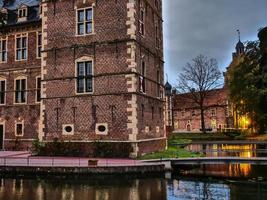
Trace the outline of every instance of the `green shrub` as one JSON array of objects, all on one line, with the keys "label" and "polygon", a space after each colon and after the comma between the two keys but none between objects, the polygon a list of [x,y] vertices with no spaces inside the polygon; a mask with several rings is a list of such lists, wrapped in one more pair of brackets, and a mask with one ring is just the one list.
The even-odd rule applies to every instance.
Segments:
[{"label": "green shrub", "polygon": [[109,158],[115,157],[128,158],[133,150],[133,149],[130,143],[108,143],[98,142],[94,142],[93,145],[93,151],[94,157],[111,157]]},{"label": "green shrub", "polygon": [[224,133],[225,135],[232,138],[235,138],[241,135],[241,132],[238,130],[233,130],[225,132]]},{"label": "green shrub", "polygon": [[33,145],[32,151],[33,153],[39,156],[53,156],[86,157],[105,157],[114,158],[112,157],[128,158],[133,150],[133,149],[130,143],[109,143],[105,142],[83,143],[68,142],[60,141],[56,139],[55,138],[53,142],[41,142],[38,140],[34,141],[32,147]]}]

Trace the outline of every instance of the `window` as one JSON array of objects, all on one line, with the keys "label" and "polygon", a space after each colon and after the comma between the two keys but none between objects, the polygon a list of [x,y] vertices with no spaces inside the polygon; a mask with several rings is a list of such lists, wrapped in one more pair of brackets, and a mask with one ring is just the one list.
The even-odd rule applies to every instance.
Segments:
[{"label": "window", "polygon": [[161,120],[162,117],[162,108],[159,108],[159,114]]},{"label": "window", "polygon": [[16,79],[15,82],[15,103],[26,103],[26,79],[24,78],[20,78],[22,79]]},{"label": "window", "polygon": [[157,97],[161,98],[159,97],[161,97],[160,90],[160,74],[158,69],[157,71]]},{"label": "window", "polygon": [[18,18],[25,18],[27,15],[27,8],[22,8],[18,10]]},{"label": "window", "polygon": [[6,62],[7,60],[7,40],[6,39],[2,39],[1,41],[0,39],[0,62]]},{"label": "window", "polygon": [[141,113],[143,119],[144,117],[144,104],[142,104],[141,107]]},{"label": "window", "polygon": [[41,77],[37,77],[36,80],[36,102],[40,102],[41,100]]},{"label": "window", "polygon": [[159,19],[156,23],[155,31],[156,31],[155,36],[156,38],[155,37],[156,41],[156,48],[160,48],[160,26],[161,22]]},{"label": "window", "polygon": [[228,117],[230,116],[229,109],[228,105],[225,110],[225,116]]},{"label": "window", "polygon": [[77,89],[76,87],[77,93],[92,93],[93,91],[93,65],[92,61],[88,61],[84,62],[77,62]]},{"label": "window", "polygon": [[16,136],[20,136],[20,137],[24,135],[24,123],[22,122],[17,122],[15,128],[15,134]]},{"label": "window", "polygon": [[211,115],[212,117],[216,116],[216,110],[214,109],[211,110]]},{"label": "window", "polygon": [[158,11],[159,9],[159,4],[158,0],[155,0],[155,6]]},{"label": "window", "polygon": [[5,104],[6,90],[6,80],[0,79],[0,103],[1,105]]},{"label": "window", "polygon": [[192,116],[193,116],[197,115],[195,114],[195,110],[192,111]]},{"label": "window", "polygon": [[142,7],[140,11],[139,24],[139,30],[140,34],[144,36],[145,34],[145,26],[144,22],[145,18],[145,11]]},{"label": "window", "polygon": [[17,36],[16,39],[16,60],[26,60],[27,58],[27,37],[25,36]]},{"label": "window", "polygon": [[217,121],[214,119],[212,120],[211,121],[211,127],[212,129],[216,129],[217,125]]},{"label": "window", "polygon": [[37,58],[41,58],[42,43],[42,33],[41,32],[37,32]]},{"label": "window", "polygon": [[140,84],[140,92],[145,93],[146,93],[146,83],[145,79],[146,71],[146,66],[144,61],[142,61],[141,64],[141,69]]},{"label": "window", "polygon": [[151,110],[152,119],[154,119],[154,107],[152,105]]},{"label": "window", "polygon": [[77,34],[80,35],[84,35],[91,34],[93,31],[93,9],[91,8],[87,8],[85,9],[81,9],[77,10]]}]

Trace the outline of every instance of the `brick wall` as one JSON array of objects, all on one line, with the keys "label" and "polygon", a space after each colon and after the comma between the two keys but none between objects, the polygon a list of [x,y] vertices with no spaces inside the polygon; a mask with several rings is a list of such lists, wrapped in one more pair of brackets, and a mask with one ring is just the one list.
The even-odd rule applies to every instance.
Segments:
[{"label": "brick wall", "polygon": [[[31,141],[38,138],[39,114],[39,110],[40,108],[39,103],[36,103],[36,77],[41,76],[40,67],[41,63],[36,54],[37,50],[37,33],[40,29],[40,23],[33,23],[31,26],[3,28],[0,35],[0,38],[7,38],[7,63],[0,63],[0,77],[6,80],[6,104],[0,106],[0,123],[4,125],[4,149],[26,149],[31,146]],[[23,33],[28,35],[28,56],[26,61],[15,61],[15,36]],[[25,104],[14,104],[15,94],[15,79],[21,76],[26,77],[27,81],[27,93],[26,98],[27,100]],[[15,126],[16,122],[24,122],[24,135],[19,137],[15,136]],[[16,137],[18,139],[17,145],[15,141]]]}]

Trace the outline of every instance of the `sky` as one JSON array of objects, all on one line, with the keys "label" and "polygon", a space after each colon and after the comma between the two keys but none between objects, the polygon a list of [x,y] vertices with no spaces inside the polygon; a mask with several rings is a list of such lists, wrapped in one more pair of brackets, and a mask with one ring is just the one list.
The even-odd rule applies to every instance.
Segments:
[{"label": "sky", "polygon": [[166,79],[173,85],[177,84],[177,78],[183,67],[194,58],[200,54],[202,54],[208,57],[217,59],[221,71],[225,71],[225,69],[230,63],[232,58],[232,54],[235,50],[235,46],[238,41],[237,29],[241,30],[241,41],[256,40],[258,31],[261,28],[267,26],[267,0],[163,0],[164,39],[164,54]]}]

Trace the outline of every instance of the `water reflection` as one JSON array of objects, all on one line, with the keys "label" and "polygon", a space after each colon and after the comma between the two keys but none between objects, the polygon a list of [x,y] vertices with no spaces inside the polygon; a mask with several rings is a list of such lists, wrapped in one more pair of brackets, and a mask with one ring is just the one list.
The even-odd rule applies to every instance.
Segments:
[{"label": "water reflection", "polygon": [[0,187],[0,200],[88,200],[143,200],[147,200],[151,199],[156,200],[167,200],[166,181],[163,179],[158,178],[152,179],[137,179],[129,180],[120,178],[113,180],[64,180],[40,180],[18,179],[1,179],[2,184]]},{"label": "water reflection", "polygon": [[223,157],[227,156],[244,157],[258,157],[267,156],[267,145],[263,144],[191,144],[186,147],[186,149],[195,152],[200,152],[204,154],[205,156],[210,157]]},{"label": "water reflection", "polygon": [[218,181],[206,179],[185,179],[177,177],[168,182],[168,199],[175,200],[173,199],[186,200],[208,200],[212,199],[217,200],[243,199],[250,200],[260,200],[267,199],[267,183],[265,182],[238,181]]},{"label": "water reflection", "polygon": [[217,199],[215,200],[224,199],[230,199],[230,187],[226,184],[208,182],[204,181],[188,180],[181,180],[175,179],[169,182],[170,187],[169,192],[170,199],[172,197],[176,199]]},{"label": "water reflection", "polygon": [[[0,179],[0,200],[168,200],[189,200],[193,199],[198,200],[206,200],[214,199],[218,200],[243,199],[249,200],[250,199],[267,199],[267,182],[264,181],[267,176],[264,176],[260,181],[256,179],[251,179],[243,181],[225,180],[216,181],[216,180],[208,178],[192,178],[182,177],[179,175],[173,175],[172,179],[167,180],[160,178],[138,178],[110,177],[98,178],[88,177],[88,179],[56,179],[52,180],[36,179]],[[256,171],[255,178],[263,171]],[[267,173],[266,166],[263,170]]]}]

